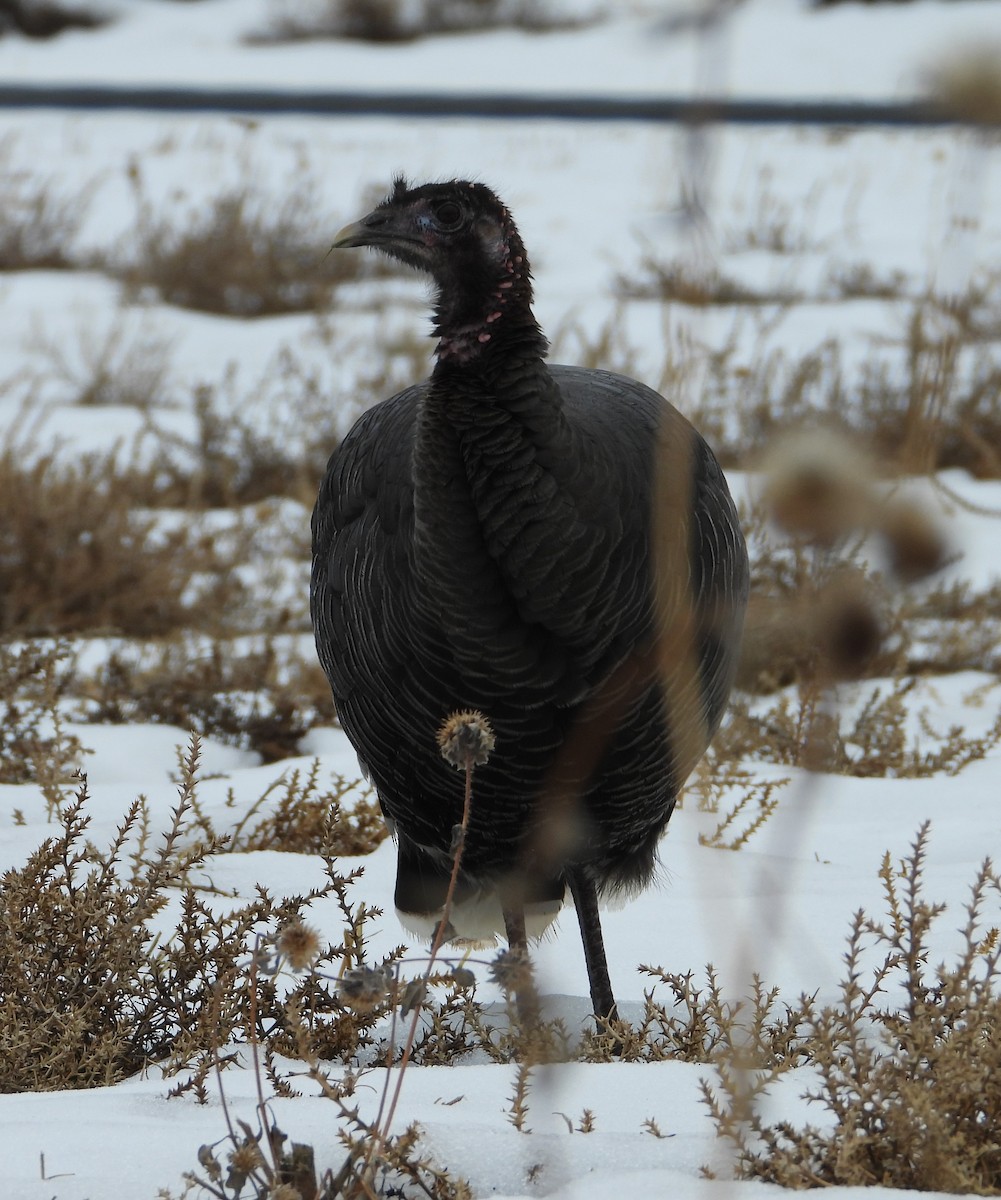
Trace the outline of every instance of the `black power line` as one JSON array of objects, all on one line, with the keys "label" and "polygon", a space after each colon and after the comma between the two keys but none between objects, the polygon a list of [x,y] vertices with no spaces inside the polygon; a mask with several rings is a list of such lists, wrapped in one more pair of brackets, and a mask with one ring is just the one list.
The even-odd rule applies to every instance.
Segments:
[{"label": "black power line", "polygon": [[189,113],[216,113],[241,115],[391,116],[416,118],[543,119],[614,122],[618,121],[878,127],[893,126],[925,127],[973,123],[922,100],[878,102],[825,100],[707,99],[617,96],[376,92],[106,85],[21,83],[0,85],[0,108]]}]

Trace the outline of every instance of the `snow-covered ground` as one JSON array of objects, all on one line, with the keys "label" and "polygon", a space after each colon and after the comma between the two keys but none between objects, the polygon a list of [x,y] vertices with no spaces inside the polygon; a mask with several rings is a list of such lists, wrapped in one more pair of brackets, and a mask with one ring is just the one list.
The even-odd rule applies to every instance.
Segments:
[{"label": "snow-covered ground", "polygon": [[[727,276],[757,288],[795,292],[796,304],[684,311],[617,299],[614,280],[639,277],[644,258],[690,254],[680,204],[692,176],[690,135],[671,127],[533,122],[98,115],[0,111],[0,139],[10,137],[8,165],[43,173],[63,195],[91,188],[77,252],[117,252],[136,220],[130,171],[155,205],[180,194],[182,207],[244,179],[278,199],[309,180],[332,232],[401,169],[413,177],[474,176],[494,185],[513,209],[533,260],[539,317],[563,357],[614,319],[629,346],[630,369],[655,383],[680,347],[733,345],[737,364],[776,350],[797,358],[832,338],[847,374],[876,352],[901,371],[907,300],[835,299],[830,271],[863,266],[913,298],[932,285],[957,292],[1001,265],[1001,175],[996,152],[955,131],[714,130],[707,137],[708,164],[694,175],[712,218],[705,245]],[[985,853],[1001,853],[998,751],[956,775],[917,780],[823,776],[749,762],[756,778],[783,778],[778,814],[738,853],[699,844],[712,819],[688,803],[671,820],[659,884],[604,920],[610,967],[624,1018],[637,1019],[649,980],[636,970],[642,962],[681,972],[716,964],[728,994],[741,994],[754,970],[792,998],[804,991],[834,997],[852,912],[882,913],[881,855],[903,858],[923,820],[933,820],[925,877],[930,898],[949,903],[932,949],[948,958],[971,880]],[[267,47],[243,41],[266,21],[262,0],[131,1],[108,28],[31,45],[11,35],[0,39],[0,76],[8,80],[690,94],[705,77],[704,47],[692,30],[665,32],[660,4],[612,5],[609,18],[578,30],[539,35],[498,32],[380,47],[330,41]],[[392,291],[400,303],[382,312],[362,285],[326,320],[297,315],[254,321],[208,316],[151,302],[126,303],[120,285],[98,273],[41,271],[0,276],[0,428],[23,427],[24,379],[31,377],[33,446],[73,455],[149,438],[146,415],[134,408],[75,406],[72,386],[46,369],[55,344],[75,363],[117,323],[169,348],[169,372],[155,423],[183,434],[192,428],[191,389],[234,373],[246,410],[264,424],[290,420],[267,384],[284,352],[316,372],[343,426],[356,412],[352,389],[386,330],[426,331],[422,288],[408,280]],[[668,1062],[549,1067],[529,1091],[529,1135],[508,1121],[515,1067],[480,1064],[409,1070],[395,1125],[420,1122],[427,1152],[484,1197],[674,1196],[680,1200],[750,1197],[752,1184],[707,1181],[699,1170],[721,1154],[697,1088],[710,1067]],[[748,0],[724,28],[713,89],[739,96],[882,98],[911,96],[938,55],[1001,34],[1001,4],[988,0],[810,9],[792,0]],[[95,1091],[0,1096],[0,1193],[12,1200],[108,1200],[181,1191],[181,1172],[196,1168],[198,1147],[226,1135],[221,1100],[166,1099],[171,1083],[149,1075]],[[168,824],[181,728],[76,724],[92,794],[90,838],[103,846],[137,794]],[[202,802],[221,824],[227,788],[248,804],[278,775],[319,755],[324,772],[358,773],[349,745],[337,729],[315,729],[302,742],[304,758],[262,767],[254,754],[206,742]],[[913,702],[936,728],[989,725],[1001,702],[997,676],[970,672],[925,684]],[[211,865],[212,883],[246,897],[260,884],[282,896],[322,882],[322,864],[303,857],[261,852],[221,857]],[[996,519],[929,491],[960,557],[950,571],[982,588],[1001,580]],[[536,952],[541,987],[570,1024],[587,1020],[587,981],[572,911]],[[18,865],[52,830],[35,787],[0,785],[0,869]],[[330,1102],[307,1096],[271,1102],[277,1124],[336,1171],[343,1158]],[[371,935],[374,958],[404,938],[392,912],[393,848],[387,843],[366,859],[356,894],[388,911]],[[230,1069],[224,1079],[229,1110],[255,1124],[253,1072]],[[1000,485],[953,475],[945,481],[973,507],[1001,510]],[[823,1119],[798,1101],[795,1076],[778,1099],[795,1119]],[[373,1070],[357,1094],[373,1120],[382,1083]],[[313,922],[335,938],[337,912],[319,909]],[[594,1111],[594,1133],[568,1130],[584,1109]],[[649,1117],[670,1137],[658,1139],[642,1128]],[[302,562],[299,602],[303,607],[309,564]]]}]

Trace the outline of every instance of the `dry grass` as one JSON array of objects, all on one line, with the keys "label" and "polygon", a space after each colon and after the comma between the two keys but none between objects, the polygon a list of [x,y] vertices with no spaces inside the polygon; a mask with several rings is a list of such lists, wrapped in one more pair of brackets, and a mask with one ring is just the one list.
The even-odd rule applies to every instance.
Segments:
[{"label": "dry grass", "polygon": [[617,294],[626,299],[671,302],[693,307],[742,305],[791,304],[800,298],[791,290],[764,290],[748,287],[712,266],[702,266],[683,258],[662,261],[649,252],[643,260],[635,277],[619,277],[615,285]]},{"label": "dry grass", "polygon": [[792,419],[825,418],[858,435],[886,471],[919,475],[956,466],[982,478],[1000,476],[1001,414],[997,401],[1001,382],[1001,370],[993,354],[949,321],[944,331],[934,303],[921,301],[913,306],[902,342],[906,368],[902,383],[875,357],[853,387],[846,387],[837,352],[831,348],[794,366],[774,400],[767,396],[767,377],[758,384],[764,394],[758,403],[752,440],[762,447]]},{"label": "dry grass", "polygon": [[170,343],[146,324],[134,327],[124,311],[101,333],[85,326],[79,330],[74,343],[52,337],[39,330],[31,339],[28,349],[39,365],[33,373],[35,386],[56,385],[68,402],[86,407],[127,406],[145,412],[170,404]]},{"label": "dry grass", "polygon": [[[690,307],[731,306],[766,332],[795,303],[865,298],[895,301],[909,313],[894,347],[903,354],[904,374],[880,346],[849,376],[842,363],[840,348],[833,340],[794,356],[774,351],[749,363],[736,361],[736,340],[719,348],[697,347],[689,362],[668,363],[662,385],[677,393],[677,381],[695,373],[700,391],[692,396],[690,416],[712,441],[725,465],[746,465],[754,460],[778,433],[802,422],[820,419],[859,434],[886,469],[914,475],[956,466],[982,477],[999,477],[1001,461],[997,447],[1001,444],[1001,375],[995,346],[1001,327],[1001,289],[996,273],[981,270],[961,295],[941,297],[930,291],[923,295],[898,272],[878,276],[869,263],[834,263],[815,298],[786,287],[747,288],[708,259],[664,258],[648,247],[633,275],[616,279],[616,290],[622,298]],[[775,255],[800,252],[808,242],[792,210],[772,196],[767,181],[760,185],[748,228],[729,233],[730,249],[758,249]],[[628,363],[629,347],[619,347],[618,357]],[[777,311],[753,316],[763,304]]]},{"label": "dry grass", "polygon": [[416,4],[398,0],[305,0],[271,0],[271,12],[267,27],[251,39],[263,43],[306,39],[339,38],[391,43],[411,41],[422,37],[505,28],[517,28],[535,32],[578,27],[598,17],[593,9],[585,15],[573,15],[565,6],[558,8],[538,0],[419,0]]},{"label": "dry grass", "polygon": [[112,460],[80,458],[67,467],[51,455],[28,458],[24,447],[9,447],[0,453],[0,505],[6,515],[0,537],[0,635],[8,638],[98,631],[142,637],[154,636],[182,627],[219,628],[238,609],[243,589],[233,571],[235,547],[187,523],[168,528],[154,518],[131,508],[129,498],[119,490]]},{"label": "dry grass", "polygon": [[[636,367],[647,358],[628,338],[626,301],[600,330],[590,334],[573,325],[558,332],[556,358],[642,376],[669,397],[683,397],[686,414],[711,443],[725,468],[756,469],[771,445],[792,430],[820,426],[857,436],[886,477],[960,468],[980,478],[1001,478],[1001,367],[997,363],[996,338],[1001,326],[1001,287],[995,279],[980,281],[962,297],[947,302],[930,295],[911,301],[900,297],[900,333],[888,342],[876,344],[858,366],[847,368],[839,343],[834,338],[796,352],[770,347],[748,361],[740,332],[748,321],[764,346],[789,311],[788,297],[777,294],[746,294],[739,284],[685,263],[657,266],[662,284],[647,286],[653,276],[621,283],[624,295],[674,304],[735,306],[741,313],[729,341],[714,347],[677,338],[673,325],[664,319],[665,356],[657,379]],[[857,276],[844,286],[870,286]]]},{"label": "dry grass", "polygon": [[130,173],[137,205],[137,224],[117,262],[109,265],[137,296],[149,291],[167,303],[206,312],[245,317],[256,317],[326,308],[339,284],[374,276],[382,269],[371,259],[360,256],[324,255],[324,249],[339,223],[321,210],[319,185],[305,172],[292,190],[284,189],[279,197],[271,195],[251,173],[235,185],[198,203],[179,197],[158,210],[148,198],[138,166]]},{"label": "dry grass", "polygon": [[[138,409],[146,416],[141,445],[133,455],[92,456],[84,470],[87,477],[104,476],[104,485],[123,505],[147,509],[234,509],[284,497],[310,508],[327,461],[340,439],[339,408],[347,401],[361,408],[374,398],[388,374],[363,383],[353,397],[331,397],[316,367],[307,367],[285,348],[256,380],[237,384],[238,372],[232,365],[217,384],[198,384],[187,396],[174,384],[168,343],[145,328],[131,329],[118,322],[102,335],[81,329],[78,346],[68,347],[52,340],[36,338],[32,344],[36,362],[23,381],[12,381],[10,390],[22,394],[22,425],[30,429],[32,416],[41,406],[40,397],[58,388],[61,402],[85,407],[122,406]],[[8,435],[8,470],[41,458],[36,434]],[[174,418],[181,404],[191,409],[190,433],[179,433]],[[53,460],[48,482],[67,472]],[[308,553],[308,532],[304,532],[295,550]],[[155,455],[138,452],[156,445]]]},{"label": "dry grass", "polygon": [[92,188],[69,190],[55,181],[15,162],[18,140],[12,135],[6,135],[0,142],[0,271],[15,271],[35,269],[65,269],[76,265],[70,248],[87,214]]},{"label": "dry grass", "polygon": [[196,433],[185,439],[152,423],[161,445],[157,473],[137,472],[134,489],[150,505],[196,509],[223,508],[253,504],[273,497],[288,497],[310,508],[328,459],[340,441],[337,422],[338,404],[324,391],[317,372],[306,368],[284,350],[272,368],[250,388],[252,396],[268,395],[268,420],[261,421],[259,404],[248,411],[245,392],[238,387],[232,370],[218,385],[199,385],[192,398]]},{"label": "dry grass", "polygon": [[903,272],[892,270],[880,275],[869,263],[862,262],[850,264],[841,264],[831,268],[824,283],[824,291],[841,300],[857,299],[861,298],[887,300],[899,299],[905,295],[906,277]]},{"label": "dry grass", "polygon": [[903,388],[892,386],[883,371],[863,380],[857,402],[862,417],[858,431],[869,440],[873,450],[904,473],[923,474],[948,467],[960,467],[979,477],[997,477],[1001,468],[1001,411],[997,402],[1001,383],[1001,368],[988,348],[976,349],[977,335],[969,324],[973,300],[965,304],[955,303],[947,313],[934,302],[917,304],[911,313],[904,342],[907,370]]},{"label": "dry grass", "polygon": [[763,167],[750,193],[751,197],[742,221],[725,232],[723,245],[728,252],[757,251],[763,250],[777,255],[795,255],[819,249],[812,231],[822,185],[815,184],[807,195],[794,204],[778,196],[774,188],[774,171]]},{"label": "dry grass", "polygon": [[110,16],[100,11],[96,4],[92,11],[75,4],[67,6],[54,0],[6,0],[1,11],[4,19],[26,37],[33,39],[47,39],[55,37],[70,29],[89,30],[99,28],[110,21]]}]

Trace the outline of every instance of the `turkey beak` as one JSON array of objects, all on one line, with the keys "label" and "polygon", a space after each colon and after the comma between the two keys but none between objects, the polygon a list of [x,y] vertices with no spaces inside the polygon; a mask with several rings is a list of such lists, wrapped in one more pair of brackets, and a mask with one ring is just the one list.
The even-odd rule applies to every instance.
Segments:
[{"label": "turkey beak", "polygon": [[371,231],[365,224],[364,219],[347,225],[337,232],[332,243],[332,248],[349,248],[371,245]]},{"label": "turkey beak", "polygon": [[376,209],[361,219],[342,228],[334,237],[332,248],[348,248],[369,246],[385,248],[388,244],[414,240],[413,236],[400,228],[399,214],[383,209]]}]

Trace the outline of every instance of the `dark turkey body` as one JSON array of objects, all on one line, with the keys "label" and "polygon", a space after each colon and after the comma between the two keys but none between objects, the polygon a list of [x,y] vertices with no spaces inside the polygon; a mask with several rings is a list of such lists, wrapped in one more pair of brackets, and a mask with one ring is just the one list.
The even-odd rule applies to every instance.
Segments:
[{"label": "dark turkey body", "polygon": [[[609,372],[540,364],[532,378],[494,390],[482,378],[468,395],[457,385],[442,399],[430,382],[408,389],[366,412],[331,459],[313,517],[312,611],[320,659],[331,685],[339,716],[400,843],[399,905],[407,910],[440,906],[451,863],[452,832],[462,813],[463,777],[440,758],[434,737],[443,720],[458,709],[479,709],[493,725],[497,748],[475,775],[472,814],[462,862],[464,891],[487,888],[519,868],[528,872],[529,900],[563,896],[562,866],[583,866],[601,891],[645,883],[654,867],[656,843],[670,817],[681,784],[718,724],[732,683],[747,585],[746,554],[732,503],[715,458],[687,421],[652,389]],[[697,678],[684,705],[668,704],[656,648],[661,626],[655,610],[651,520],[656,470],[683,470],[689,514],[683,561],[666,565],[695,612]],[[562,859],[536,855],[532,842],[547,804],[572,791],[577,830]]]}]

